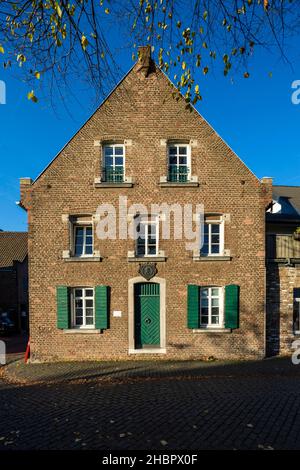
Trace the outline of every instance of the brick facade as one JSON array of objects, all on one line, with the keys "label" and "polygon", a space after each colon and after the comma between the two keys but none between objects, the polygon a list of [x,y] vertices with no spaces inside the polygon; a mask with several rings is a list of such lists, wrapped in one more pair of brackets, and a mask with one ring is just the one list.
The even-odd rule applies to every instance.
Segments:
[{"label": "brick facade", "polygon": [[298,338],[294,333],[294,325],[297,306],[294,300],[295,289],[300,289],[300,265],[288,266],[272,263],[267,266],[267,355],[271,356],[279,354],[291,354],[293,341]]},{"label": "brick facade", "polygon": [[[63,252],[69,249],[70,228],[67,216],[94,215],[100,203],[110,203],[118,207],[119,195],[127,196],[128,204],[141,203],[148,206],[152,203],[204,204],[205,212],[229,215],[225,223],[225,248],[230,250],[230,260],[210,261],[194,261],[191,252],[185,249],[185,240],[160,240],[160,250],[164,250],[166,261],[157,262],[157,277],[164,283],[166,291],[165,317],[166,325],[166,353],[146,356],[158,358],[201,358],[205,357],[228,358],[263,357],[265,353],[265,207],[270,197],[270,186],[259,181],[196,111],[188,109],[183,98],[174,99],[169,80],[156,67],[147,74],[142,73],[137,64],[108,98],[64,148],[57,157],[34,183],[22,185],[22,203],[29,212],[30,326],[32,358],[38,360],[132,358],[146,357],[140,354],[129,355],[128,335],[129,281],[138,277],[139,262],[128,262],[127,253],[135,248],[132,240],[95,240],[94,249],[100,252],[101,261],[71,262],[63,259]],[[73,286],[94,286],[103,284],[110,286],[110,309],[109,328],[98,334],[68,334],[56,327],[56,287],[60,285]],[[240,287],[240,327],[230,332],[193,331],[187,328],[187,284],[224,286],[237,283]],[[191,142],[191,162],[192,174],[198,176],[199,186],[163,187],[158,183],[167,170],[165,141],[171,140]],[[96,187],[95,178],[100,178],[101,158],[101,143],[106,141],[126,143],[126,175],[134,179],[133,187]],[[112,316],[114,310],[123,312],[121,317]]]}]

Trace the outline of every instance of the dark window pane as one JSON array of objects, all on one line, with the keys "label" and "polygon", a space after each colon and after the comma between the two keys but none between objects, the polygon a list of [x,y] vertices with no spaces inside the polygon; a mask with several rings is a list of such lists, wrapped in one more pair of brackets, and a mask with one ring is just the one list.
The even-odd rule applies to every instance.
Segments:
[{"label": "dark window pane", "polygon": [[87,245],[85,249],[85,254],[90,255],[94,254],[93,253],[93,246],[89,245]]},{"label": "dark window pane", "polygon": [[219,254],[220,252],[220,246],[218,245],[212,245],[211,248],[211,253],[214,254]]},{"label": "dark window pane", "polygon": [[82,255],[83,253],[83,244],[76,244],[75,247],[75,255],[78,256]]},{"label": "dark window pane", "polygon": [[77,309],[82,308],[82,299],[76,299],[75,302],[75,308]]},{"label": "dark window pane", "polygon": [[82,295],[82,289],[76,289],[75,292],[75,296],[77,297],[81,297]]},{"label": "dark window pane", "polygon": [[202,248],[201,249],[201,254],[203,255],[207,255],[209,251],[209,249],[208,244],[203,244]]},{"label": "dark window pane", "polygon": [[208,323],[208,316],[201,316],[201,323],[205,325],[209,324]]},{"label": "dark window pane", "polygon": [[220,230],[220,225],[218,224],[212,224],[211,227],[212,234],[219,234]]},{"label": "dark window pane", "polygon": [[83,323],[83,317],[81,316],[77,316],[76,314],[76,325],[81,326]]},{"label": "dark window pane", "polygon": [[123,155],[123,147],[115,147],[115,155]]},{"label": "dark window pane", "polygon": [[219,317],[217,316],[212,316],[211,320],[212,324],[219,324]]},{"label": "dark window pane", "polygon": [[86,325],[93,325],[93,316],[89,316],[91,317],[86,317]]},{"label": "dark window pane", "polygon": [[82,227],[76,227],[76,238],[83,238],[84,230],[84,228]]},{"label": "dark window pane", "polygon": [[113,148],[108,146],[106,147],[105,148],[105,156],[109,156],[113,154]]},{"label": "dark window pane", "polygon": [[119,166],[123,166],[123,157],[116,157],[115,160],[115,165]]},{"label": "dark window pane", "polygon": [[220,240],[220,239],[219,235],[212,235],[211,238],[211,242],[215,244],[219,244]]},{"label": "dark window pane", "polygon": [[113,158],[111,157],[106,157],[105,160],[105,167],[109,167],[113,166]]},{"label": "dark window pane", "polygon": [[175,147],[169,147],[169,155],[176,155],[177,152],[177,148]]},{"label": "dark window pane", "polygon": [[179,154],[182,155],[186,155],[187,153],[187,147],[179,147]]},{"label": "dark window pane", "polygon": [[187,157],[179,157],[179,164],[184,165],[188,164],[187,163]]},{"label": "dark window pane", "polygon": [[87,236],[86,239],[86,244],[88,245],[92,245],[93,243],[93,237],[91,236]]},{"label": "dark window pane", "polygon": [[156,246],[151,246],[153,245],[149,246],[148,247],[148,254],[153,255],[157,254],[156,253]]},{"label": "dark window pane", "polygon": [[[171,156],[169,159],[170,166],[171,165],[176,165],[177,163],[177,157]],[[172,171],[172,168],[171,169]]]},{"label": "dark window pane", "polygon": [[86,233],[87,237],[88,235],[92,235],[92,227],[86,227]]},{"label": "dark window pane", "polygon": [[86,297],[93,297],[93,289],[87,289],[85,292]]}]

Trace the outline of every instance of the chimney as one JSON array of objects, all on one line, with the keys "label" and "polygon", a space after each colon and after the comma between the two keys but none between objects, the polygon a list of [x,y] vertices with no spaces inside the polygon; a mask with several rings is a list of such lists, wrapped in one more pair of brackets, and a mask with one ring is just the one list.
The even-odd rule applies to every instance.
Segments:
[{"label": "chimney", "polygon": [[137,71],[142,73],[145,78],[149,75],[152,63],[153,63],[151,57],[151,47],[152,46],[148,45],[146,46],[140,46],[138,49],[138,60],[137,62],[138,66]]},{"label": "chimney", "polygon": [[272,202],[273,198],[273,178],[271,177],[264,177],[261,179],[262,187],[262,191],[266,199],[266,203],[268,204]]},{"label": "chimney", "polygon": [[23,177],[25,178],[20,178],[20,206],[26,209],[26,211],[29,207],[30,197],[30,190],[32,183],[32,179],[27,177]]}]

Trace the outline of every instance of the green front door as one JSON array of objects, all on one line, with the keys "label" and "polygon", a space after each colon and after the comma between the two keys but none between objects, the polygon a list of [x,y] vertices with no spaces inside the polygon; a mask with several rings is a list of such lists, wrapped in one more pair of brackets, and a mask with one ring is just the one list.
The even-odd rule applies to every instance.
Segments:
[{"label": "green front door", "polygon": [[153,283],[140,283],[135,285],[135,348],[141,348],[149,346],[160,346],[160,295],[159,284]]}]

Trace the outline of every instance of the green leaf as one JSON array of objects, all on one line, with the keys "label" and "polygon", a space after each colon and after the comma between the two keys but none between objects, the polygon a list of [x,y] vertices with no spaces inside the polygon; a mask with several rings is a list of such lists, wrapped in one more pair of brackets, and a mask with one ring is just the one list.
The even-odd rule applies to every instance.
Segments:
[{"label": "green leaf", "polygon": [[40,72],[36,71],[34,74],[36,79],[40,79]]}]

